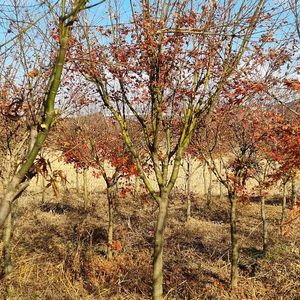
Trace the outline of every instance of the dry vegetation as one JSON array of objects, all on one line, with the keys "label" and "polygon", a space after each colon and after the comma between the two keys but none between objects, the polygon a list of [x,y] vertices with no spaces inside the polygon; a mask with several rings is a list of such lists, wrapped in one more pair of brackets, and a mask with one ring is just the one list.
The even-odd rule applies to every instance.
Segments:
[{"label": "dry vegetation", "polygon": [[[41,204],[42,194],[38,191],[29,191],[24,194],[19,203],[19,220],[12,239],[13,259],[15,270],[9,279],[1,278],[1,287],[0,294],[3,299],[150,299],[151,291],[153,233],[155,225],[156,204],[145,195],[135,202],[128,196],[120,200],[116,216],[114,260],[110,261],[105,260],[105,244],[107,232],[107,209],[106,196],[103,191],[89,195],[90,203],[87,215],[84,213],[82,195],[77,193],[72,189],[61,188],[59,199],[49,189],[45,201]],[[255,201],[239,205],[239,232],[241,240],[240,277],[238,290],[230,291],[230,243],[229,202],[215,197],[210,210],[206,206],[206,199],[197,195],[193,196],[192,221],[185,222],[185,196],[177,192],[171,200],[168,226],[166,232],[164,272],[166,299],[297,299],[300,291],[299,270],[300,255],[298,249],[299,234],[296,228],[289,237],[279,237],[279,222],[281,210],[279,203],[270,198],[267,209],[270,225],[270,250],[264,258],[261,253],[261,234],[260,205]]]}]

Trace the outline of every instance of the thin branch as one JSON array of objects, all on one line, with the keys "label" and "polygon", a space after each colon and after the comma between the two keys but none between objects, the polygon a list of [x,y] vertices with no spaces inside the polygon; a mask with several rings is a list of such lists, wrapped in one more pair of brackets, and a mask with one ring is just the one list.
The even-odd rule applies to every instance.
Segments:
[{"label": "thin branch", "polygon": [[277,98],[273,92],[271,93],[267,91],[264,92],[271,97],[280,104],[282,105],[289,110],[295,114],[300,117],[300,113],[299,113],[290,107],[285,103]]},{"label": "thin branch", "polygon": [[[14,40],[18,38],[23,34],[27,32],[27,31],[41,20],[49,13],[51,12],[53,8],[57,5],[59,1],[57,1],[49,10],[34,22],[32,23],[27,27],[23,29],[16,35],[12,38],[4,43],[0,45],[0,48],[8,44]],[[3,53],[0,54],[1,55],[3,55]]]}]

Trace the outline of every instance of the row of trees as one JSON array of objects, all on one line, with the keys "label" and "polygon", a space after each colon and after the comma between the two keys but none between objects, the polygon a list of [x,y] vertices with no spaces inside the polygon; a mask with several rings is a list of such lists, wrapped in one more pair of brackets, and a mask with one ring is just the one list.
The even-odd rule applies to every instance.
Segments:
[{"label": "row of trees", "polygon": [[[297,79],[297,36],[287,29],[293,14],[297,24],[297,1],[288,7],[262,0],[244,1],[153,1],[143,0],[137,3],[129,1],[130,19],[124,21],[121,15],[125,8],[116,2],[93,3],[88,6],[84,0],[73,3],[62,0],[60,6],[45,1],[33,8],[29,5],[14,4],[16,15],[3,25],[7,40],[1,45],[4,50],[1,73],[1,121],[3,193],[0,205],[0,226],[7,222],[8,233],[12,205],[26,188],[32,178],[38,174],[45,175],[47,169],[43,159],[36,159],[54,123],[61,123],[59,146],[50,139],[49,148],[63,150],[67,162],[84,169],[94,168],[96,177],[102,175],[106,182],[110,214],[108,257],[111,258],[113,218],[113,209],[116,197],[115,187],[119,178],[138,174],[158,206],[153,263],[153,299],[163,299],[163,248],[170,194],[176,182],[184,155],[188,153],[206,162],[226,189],[231,203],[232,270],[231,283],[233,288],[237,286],[238,247],[236,205],[238,199],[245,197],[244,187],[248,178],[257,179],[262,199],[262,217],[264,221],[264,250],[267,251],[267,226],[264,215],[263,195],[270,167],[275,181],[298,169],[298,145],[296,105],[292,103],[299,87]],[[102,109],[102,114],[78,117],[72,128],[66,119],[69,112],[76,113],[89,104]],[[108,12],[103,24],[95,23],[100,10]],[[106,162],[116,169],[110,177],[105,170]],[[294,114],[284,113],[278,102],[294,110]],[[155,176],[155,185],[149,179],[149,172]],[[42,28],[48,33],[43,35]]]},{"label": "row of trees", "polygon": [[[247,202],[253,197],[259,197],[261,205],[261,218],[263,226],[262,237],[262,250],[265,255],[268,249],[268,233],[267,212],[265,206],[265,198],[270,188],[281,183],[285,187],[289,180],[293,184],[297,171],[297,162],[292,163],[293,159],[285,149],[298,149],[297,145],[288,144],[284,138],[288,132],[277,128],[290,129],[298,124],[293,114],[277,105],[268,108],[264,104],[249,102],[238,106],[223,107],[212,112],[210,116],[209,124],[199,128],[195,134],[189,147],[182,160],[186,182],[187,204],[187,221],[193,216],[190,198],[192,193],[190,187],[192,173],[201,167],[205,172],[205,165],[226,191],[231,205],[232,266],[231,284],[237,287],[239,254],[238,243],[238,224],[237,208],[238,202]],[[111,249],[113,242],[113,217],[118,201],[118,195],[132,194],[136,186],[131,185],[118,191],[118,179],[127,179],[131,176],[138,177],[135,165],[129,152],[124,151],[124,145],[120,139],[121,129],[110,123],[112,118],[99,113],[88,115],[84,117],[70,119],[55,130],[55,139],[59,142],[57,150],[63,151],[66,163],[73,163],[76,169],[83,170],[88,167],[93,168],[95,178],[101,176],[106,183],[109,212],[108,245],[107,258],[112,259]],[[287,220],[286,201],[286,193],[283,197],[281,224]],[[289,140],[297,142],[297,131],[288,133]],[[108,123],[112,130],[108,135],[102,135]],[[149,170],[147,174],[148,178],[154,178],[153,172],[148,164]],[[136,125],[133,120],[129,126],[133,129]],[[105,139],[105,146],[100,143]],[[206,205],[212,205],[209,200]],[[211,187],[207,187],[208,194]],[[196,168],[192,171],[192,166]],[[106,140],[109,135],[109,141]]]}]

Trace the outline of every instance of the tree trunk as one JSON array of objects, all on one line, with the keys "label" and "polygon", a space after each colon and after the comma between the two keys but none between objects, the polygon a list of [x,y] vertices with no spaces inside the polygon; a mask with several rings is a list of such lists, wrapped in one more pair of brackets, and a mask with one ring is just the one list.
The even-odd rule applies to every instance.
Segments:
[{"label": "tree trunk", "polygon": [[232,249],[231,270],[231,288],[233,289],[237,287],[238,275],[238,264],[239,252],[238,245],[237,224],[237,217],[236,212],[237,202],[236,195],[232,193],[229,193],[229,196],[231,204],[231,212],[230,216],[231,222],[231,245]]},{"label": "tree trunk", "polygon": [[10,243],[11,239],[12,227],[12,214],[11,211],[8,215],[6,220],[5,220],[3,232],[3,249],[4,265],[4,269],[5,277],[9,276],[12,273],[13,269],[11,258]]},{"label": "tree trunk", "polygon": [[268,226],[266,218],[265,209],[265,198],[263,195],[262,187],[260,187],[260,191],[261,205],[261,215],[263,226],[263,252],[264,254],[267,252],[268,244]]},{"label": "tree trunk", "polygon": [[86,213],[88,206],[88,196],[87,181],[87,171],[84,167],[83,172],[83,178],[84,194],[84,210]]},{"label": "tree trunk", "polygon": [[[283,184],[283,193],[282,206],[281,223],[281,225],[284,221],[285,223],[286,217],[286,203],[287,187],[287,182],[289,181],[284,181]],[[284,234],[283,233],[283,228],[284,227],[280,226],[280,235]]]},{"label": "tree trunk", "polygon": [[36,125],[32,125],[31,127],[30,125],[30,134],[28,148],[28,152],[29,154],[31,150],[32,150],[37,139],[38,134],[38,130]]},{"label": "tree trunk", "polygon": [[296,202],[297,198],[296,189],[295,179],[296,175],[294,175],[294,177],[293,175],[291,179],[292,191],[292,208],[295,209],[296,207]]},{"label": "tree trunk", "polygon": [[113,236],[114,216],[114,206],[115,190],[115,186],[113,185],[111,186],[107,186],[107,190],[108,208],[108,216],[109,218],[108,223],[109,223],[108,227],[108,231],[107,250],[107,259],[110,260],[112,259],[112,250]]},{"label": "tree trunk", "polygon": [[204,196],[208,195],[207,194],[207,188],[206,173],[206,161],[204,161],[203,168],[203,174],[204,188]]},{"label": "tree trunk", "polygon": [[152,300],[163,300],[163,256],[164,236],[167,217],[168,199],[168,195],[165,191],[161,195],[159,206],[159,211],[157,219],[157,223],[155,235],[154,260],[153,258],[153,283]]},{"label": "tree trunk", "polygon": [[211,206],[212,190],[212,171],[209,167],[208,169],[209,173],[209,185],[207,195],[207,206],[209,207]]},{"label": "tree trunk", "polygon": [[187,162],[186,179],[185,177],[186,182],[185,184],[186,186],[185,191],[187,195],[187,213],[186,220],[189,221],[191,217],[191,205],[190,188],[190,183],[191,179],[190,178],[191,166],[189,161],[187,161]]},{"label": "tree trunk", "polygon": [[42,201],[41,202],[42,204],[45,203],[46,188],[45,179],[46,178],[42,177]]},{"label": "tree trunk", "polygon": [[17,199],[13,202],[12,207],[12,233],[14,237],[18,238],[19,236],[19,230],[18,226],[19,222],[19,199]]},{"label": "tree trunk", "polygon": [[139,180],[138,176],[135,176],[135,180],[134,193],[134,200],[136,201],[138,196],[139,190]]},{"label": "tree trunk", "polygon": [[219,186],[219,192],[220,196],[219,194],[219,199],[222,200],[223,198],[222,188],[222,184],[220,181]]},{"label": "tree trunk", "polygon": [[[15,201],[10,204],[10,211],[4,223],[3,234],[3,253],[4,267],[4,271],[5,277],[9,276],[12,273],[13,269],[11,255],[11,248],[10,246],[13,229],[13,226],[17,227],[18,218],[17,214],[18,206],[18,201],[16,197]],[[3,179],[3,190],[6,192],[9,185],[9,180],[12,170],[12,161],[16,160],[16,158],[11,156],[8,151],[6,158],[6,162],[4,166],[5,170],[6,170],[6,174]],[[15,225],[14,220],[16,223]]]},{"label": "tree trunk", "polygon": [[[10,273],[12,273],[13,269],[11,257],[10,245],[11,237],[11,229],[12,225],[11,216],[11,210],[4,223],[3,233],[2,237],[3,241],[3,249],[4,271],[4,275],[5,277],[9,276]],[[5,192],[9,183],[9,178],[11,171],[11,157],[9,152],[7,152],[6,158],[6,162],[4,166],[5,169],[7,173],[5,174],[3,182],[3,189]]]},{"label": "tree trunk", "polygon": [[[221,181],[219,181],[219,192],[220,196],[219,194],[219,199],[222,200],[223,198],[222,187],[223,183],[222,185]],[[220,164],[219,162],[220,168],[220,173],[222,169],[222,162],[220,158]]]},{"label": "tree trunk", "polygon": [[115,197],[114,204],[114,208],[117,214],[119,206],[119,183],[118,179],[117,179],[114,185],[115,186],[115,190],[114,199]]},{"label": "tree trunk", "polygon": [[79,193],[79,173],[77,169],[76,170],[76,191],[78,195]]}]

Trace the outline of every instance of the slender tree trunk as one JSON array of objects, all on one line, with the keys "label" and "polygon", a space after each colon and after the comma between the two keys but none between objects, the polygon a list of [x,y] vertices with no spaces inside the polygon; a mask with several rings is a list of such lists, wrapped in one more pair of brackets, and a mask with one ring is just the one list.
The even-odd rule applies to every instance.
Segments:
[{"label": "slender tree trunk", "polygon": [[164,236],[167,217],[168,199],[168,195],[166,192],[162,192],[159,205],[159,211],[157,219],[157,223],[155,235],[154,259],[153,262],[153,283],[152,300],[163,300],[163,256]]},{"label": "slender tree trunk", "polygon": [[13,202],[12,207],[12,233],[14,237],[18,238],[19,236],[19,230],[18,226],[19,222],[19,199],[17,199]]},{"label": "slender tree trunk", "polygon": [[30,128],[30,134],[28,148],[28,152],[29,154],[31,150],[32,150],[37,139],[38,134],[38,130],[36,125],[32,125]]},{"label": "slender tree trunk", "polygon": [[45,179],[46,178],[42,177],[42,197],[41,202],[42,204],[45,203],[46,189]]},{"label": "slender tree trunk", "polygon": [[138,196],[139,190],[139,180],[138,176],[135,176],[135,180],[134,191],[134,200],[136,201]]},{"label": "slender tree trunk", "polygon": [[189,221],[191,217],[191,202],[190,191],[190,187],[191,175],[190,177],[191,170],[191,166],[189,161],[187,161],[186,179],[186,184],[185,182],[186,187],[187,201],[187,213],[186,220]]},{"label": "slender tree trunk", "polygon": [[[219,147],[218,147],[220,159],[219,160],[219,170],[221,171],[219,171],[221,174],[222,166],[222,154],[221,147],[219,144]],[[219,183],[219,198],[221,201],[223,197],[222,190],[222,184],[220,180]]]},{"label": "slender tree trunk", "polygon": [[[281,223],[285,222],[286,218],[286,200],[287,196],[286,198],[287,192],[287,182],[289,181],[284,181],[283,184],[283,193],[282,206]],[[283,227],[281,226],[280,227],[280,235],[282,235],[283,231]]]},{"label": "slender tree trunk", "polygon": [[3,236],[3,249],[4,265],[4,269],[5,277],[9,276],[12,273],[13,269],[11,258],[10,244],[12,231],[12,213],[10,212],[7,217],[4,223]]},{"label": "slender tree trunk", "polygon": [[77,169],[76,170],[76,193],[79,194],[79,173]]},{"label": "slender tree trunk", "polygon": [[110,260],[112,259],[112,250],[113,236],[114,216],[114,203],[115,193],[115,189],[114,185],[111,186],[107,185],[107,189],[108,209],[108,214],[109,220],[108,231],[107,250],[107,259]]},{"label": "slender tree trunk", "polygon": [[222,188],[222,184],[220,181],[219,186],[219,199],[222,200],[223,199]]},{"label": "slender tree trunk", "polygon": [[212,192],[212,171],[209,167],[208,169],[209,173],[209,185],[207,195],[207,206],[209,207],[211,206]]},{"label": "slender tree trunk", "polygon": [[237,287],[238,275],[238,266],[239,250],[238,245],[237,224],[237,216],[236,212],[237,206],[237,202],[236,195],[232,193],[229,192],[229,196],[231,204],[231,215],[230,213],[231,221],[231,245],[232,249],[231,270],[231,288],[233,289]]},{"label": "slender tree trunk", "polygon": [[[4,273],[5,277],[7,277],[12,273],[13,269],[11,257],[10,245],[12,228],[12,216],[11,209],[6,220],[5,219],[2,237],[3,241],[3,248],[2,246],[3,251],[4,269]],[[12,166],[10,153],[8,151],[6,157],[6,162],[4,166],[6,172],[7,172],[4,177],[3,185],[3,189],[5,192],[9,183],[9,178],[11,171],[11,166]]]},{"label": "slender tree trunk", "polygon": [[84,194],[84,210],[86,213],[88,206],[88,196],[87,181],[87,171],[84,167],[83,172],[83,178]]},{"label": "slender tree trunk", "polygon": [[[219,198],[221,201],[223,197],[222,188],[222,184],[219,180],[219,192],[220,196],[219,194]],[[220,164],[219,162],[220,166],[220,171],[221,173],[222,163],[221,158],[220,160]]]},{"label": "slender tree trunk", "polygon": [[114,207],[116,212],[118,212],[119,206],[119,183],[118,179],[117,179],[114,185],[115,187],[114,202]]},{"label": "slender tree trunk", "polygon": [[262,187],[260,187],[260,191],[261,205],[261,215],[263,226],[263,252],[264,254],[267,252],[268,244],[268,226],[266,218],[265,209],[265,197],[263,196],[263,192]]},{"label": "slender tree trunk", "polygon": [[291,180],[292,190],[292,208],[295,209],[296,207],[296,201],[297,199],[296,190],[295,177],[297,176],[293,175],[295,176],[292,176]]},{"label": "slender tree trunk", "polygon": [[203,185],[204,191],[204,196],[208,195],[207,194],[207,188],[206,173],[206,163],[207,165],[206,161],[204,161],[203,166],[203,181],[204,181],[203,183],[204,187]]}]

